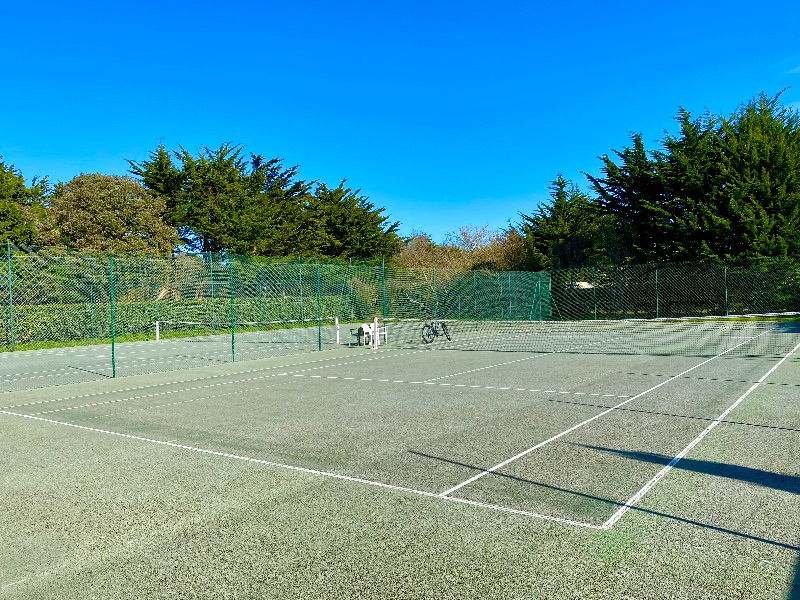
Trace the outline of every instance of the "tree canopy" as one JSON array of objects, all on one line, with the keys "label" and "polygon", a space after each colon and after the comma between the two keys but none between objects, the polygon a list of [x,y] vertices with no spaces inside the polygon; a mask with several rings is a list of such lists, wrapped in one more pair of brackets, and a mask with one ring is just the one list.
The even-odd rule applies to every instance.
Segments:
[{"label": "tree canopy", "polygon": [[614,230],[624,250],[624,258],[636,262],[736,258],[746,256],[777,256],[797,253],[800,249],[800,120],[796,112],[779,104],[779,95],[771,98],[761,94],[726,118],[707,115],[694,120],[689,112],[681,109],[676,118],[681,128],[677,136],[665,135],[660,150],[646,151],[640,134],[631,135],[632,146],[614,152],[617,162],[607,155],[601,156],[603,177],[586,176],[595,192],[595,210],[613,217]]},{"label": "tree canopy", "polygon": [[58,234],[60,243],[69,247],[108,251],[135,251],[170,252],[178,240],[175,229],[164,223],[162,219],[166,206],[163,200],[129,177],[94,174],[82,174],[63,184],[58,184],[50,200],[49,216]]},{"label": "tree canopy", "polygon": [[48,189],[47,179],[34,180],[31,186],[26,186],[23,175],[12,165],[6,165],[0,155],[0,241],[30,245],[36,243],[46,227],[41,224],[44,217],[44,198]]},{"label": "tree canopy", "polygon": [[298,166],[285,168],[280,158],[265,159],[262,155],[251,154],[245,158],[242,146],[225,144],[218,149],[202,148],[196,156],[181,148],[170,152],[162,145],[150,153],[149,161],[129,161],[130,171],[146,187],[164,197],[167,203],[166,218],[180,233],[184,245],[193,251],[212,252],[224,251],[250,255],[283,256],[287,255],[366,258],[397,253],[399,248],[398,223],[389,223],[383,208],[378,208],[358,191],[345,186],[344,180],[334,189],[320,182],[307,182],[297,177]]}]

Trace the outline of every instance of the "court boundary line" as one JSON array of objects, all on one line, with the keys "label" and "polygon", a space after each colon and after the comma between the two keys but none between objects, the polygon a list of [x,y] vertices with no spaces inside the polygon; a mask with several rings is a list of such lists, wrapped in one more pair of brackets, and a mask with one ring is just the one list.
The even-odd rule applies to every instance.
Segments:
[{"label": "court boundary line", "polygon": [[695,447],[714,429],[723,422],[726,417],[736,408],[791,356],[800,348],[800,344],[798,344],[774,365],[770,369],[719,416],[715,419],[694,439],[634,495],[625,502],[602,526],[606,529],[610,529],[616,523],[660,481]]},{"label": "court boundary line", "polygon": [[[264,367],[256,369],[246,369],[231,374],[243,374],[270,370],[346,359],[353,357],[335,356],[269,367]],[[205,364],[188,367],[184,369],[149,372],[127,376],[130,377],[143,377],[166,373],[183,372],[207,368],[212,365]],[[397,356],[414,353],[430,351],[425,349],[416,349],[394,348],[380,351],[382,355],[369,360],[375,360],[379,358],[386,358],[390,352],[402,353]],[[4,391],[0,396],[33,390],[49,389],[55,387],[62,387],[62,383],[51,386],[35,387]],[[46,377],[55,377],[61,375],[39,375],[35,377],[24,377],[13,379],[1,380],[5,383],[12,383],[16,381],[23,381],[33,379],[42,379]],[[252,363],[261,360],[268,360],[279,357],[265,357],[261,359],[252,359],[241,362]],[[74,367],[68,366],[61,368],[41,372],[67,371]],[[374,352],[364,351],[356,356],[371,356]],[[91,381],[74,382],[65,385],[74,385],[92,382]],[[218,365],[236,365],[237,363],[226,362]],[[285,358],[291,358],[303,355],[284,355]],[[151,386],[141,386],[133,389],[144,389]],[[18,405],[2,407],[3,408],[15,408]],[[177,361],[169,360],[164,363],[169,364]],[[194,381],[199,379],[190,379],[183,382]]]},{"label": "court boundary line", "polygon": [[[112,390],[88,393],[10,405],[0,407],[0,410],[20,408],[25,407],[86,398],[90,398],[123,392],[127,392],[151,389],[172,385],[192,383],[242,375],[246,375],[307,365],[317,365],[336,361],[349,360],[349,362],[332,365],[328,364],[301,370],[305,371],[372,361],[431,351],[429,350],[389,350],[376,357],[372,352],[366,351],[356,356],[370,358],[360,358],[354,361],[352,357],[338,356],[303,362],[235,371],[228,373],[176,380],[163,383],[151,384]],[[12,390],[3,393],[8,395],[52,388],[27,388],[20,390]],[[194,367],[188,371],[208,368],[208,364],[202,367]],[[73,384],[78,385],[92,383],[88,381]],[[138,377],[148,377],[154,374],[143,374]],[[392,351],[398,353],[393,355]],[[52,386],[60,388],[62,386]],[[227,363],[232,365],[236,363]]]},{"label": "court boundary line", "polygon": [[453,487],[440,493],[441,497],[447,497],[451,494],[485,476],[493,473],[513,462],[567,435],[609,413],[673,381],[698,368],[770,332],[771,329],[765,331],[702,362],[688,369],[661,382],[656,385],[613,406],[543,441],[538,443],[495,465],[478,473]]},{"label": "court boundary line", "polygon": [[605,529],[602,524],[584,522],[498,505],[461,498],[441,497],[438,493],[409,487],[396,485],[363,478],[288,464],[193,446],[170,441],[159,440],[142,436],[50,419],[39,416],[13,412],[5,409],[0,409],[0,414],[22,418],[53,425],[58,425],[84,431],[103,434],[125,439],[153,444],[228,459],[334,479],[441,500],[507,513],[579,527],[597,530]]}]

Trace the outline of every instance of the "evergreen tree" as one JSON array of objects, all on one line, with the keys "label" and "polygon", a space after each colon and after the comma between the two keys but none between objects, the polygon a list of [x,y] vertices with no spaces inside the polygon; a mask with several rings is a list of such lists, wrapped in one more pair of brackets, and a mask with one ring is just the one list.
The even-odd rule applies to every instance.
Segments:
[{"label": "evergreen tree", "polygon": [[721,179],[724,186],[720,191],[729,209],[730,233],[726,240],[725,254],[729,256],[783,256],[800,252],[800,117],[797,112],[780,105],[779,95],[769,99],[762,93],[727,119],[723,119],[720,127],[721,149]]},{"label": "evergreen tree", "polygon": [[45,197],[49,186],[46,178],[42,179],[34,179],[31,186],[26,186],[23,175],[12,165],[6,165],[0,155],[0,242],[9,242],[27,245],[40,243],[47,240],[47,228],[45,224]]},{"label": "evergreen tree", "polygon": [[601,243],[609,218],[600,216],[595,205],[590,198],[559,173],[556,179],[550,184],[551,198],[549,202],[539,207],[536,213],[532,215],[521,214],[522,220],[518,227],[524,242],[526,257],[526,266],[532,270],[568,268],[593,263],[602,260],[603,250]]}]

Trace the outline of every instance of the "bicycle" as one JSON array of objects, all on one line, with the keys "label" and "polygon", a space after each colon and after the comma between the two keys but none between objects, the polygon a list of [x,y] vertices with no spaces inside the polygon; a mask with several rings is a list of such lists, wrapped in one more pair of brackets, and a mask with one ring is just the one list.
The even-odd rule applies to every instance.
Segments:
[{"label": "bicycle", "polygon": [[425,343],[431,343],[438,336],[443,335],[448,341],[452,341],[447,325],[445,321],[428,318],[422,328],[422,338]]}]

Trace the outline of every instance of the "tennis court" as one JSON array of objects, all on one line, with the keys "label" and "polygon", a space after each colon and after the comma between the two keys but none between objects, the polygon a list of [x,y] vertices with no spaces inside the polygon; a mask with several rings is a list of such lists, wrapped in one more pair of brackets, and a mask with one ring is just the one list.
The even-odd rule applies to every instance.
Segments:
[{"label": "tennis court", "polygon": [[[176,468],[183,486],[207,487],[208,469],[239,472],[225,492],[239,499],[255,494],[252,478],[277,479],[290,488],[321,480],[332,504],[352,502],[379,521],[410,500],[421,525],[432,520],[446,528],[499,526],[526,529],[524,546],[556,527],[555,542],[537,541],[539,553],[566,551],[580,562],[591,532],[626,530],[626,520],[633,520],[629,542],[637,546],[654,532],[683,525],[677,540],[663,542],[674,557],[686,558],[681,545],[709,531],[762,563],[770,556],[769,579],[747,574],[745,584],[788,595],[798,545],[800,428],[800,333],[793,324],[766,321],[713,328],[709,323],[628,325],[627,330],[548,323],[507,330],[451,323],[452,340],[418,343],[420,323],[387,323],[387,340],[376,348],[331,344],[326,351],[297,353],[279,339],[237,337],[240,362],[227,361],[230,340],[223,336],[116,344],[118,377],[110,378],[106,349],[95,346],[0,354],[2,428],[10,434],[3,448],[11,504],[24,503],[12,484],[28,455],[40,451],[23,441],[58,431],[62,451],[39,469],[44,480],[64,466],[57,455],[69,454],[71,465],[99,461],[113,474],[147,456],[147,470],[157,480]],[[16,557],[2,572],[0,595],[31,597],[51,588],[53,564]],[[674,583],[674,574],[662,573],[660,582],[640,581],[624,560],[625,579],[646,587],[625,597],[647,597],[647,587]],[[716,483],[700,493],[686,491],[685,473],[710,478]],[[664,502],[676,510],[675,518],[655,519],[640,531],[639,519],[661,513]],[[718,483],[741,486],[722,501],[702,496],[706,492],[721,493]],[[721,598],[731,591],[719,572],[708,582]],[[635,351],[637,343],[668,348],[668,355]],[[100,475],[109,491],[120,485],[115,476]],[[701,561],[705,570],[719,560],[713,550]],[[414,537],[405,525],[400,534],[409,545]],[[198,527],[197,535],[219,524],[213,520]],[[145,515],[132,506],[128,518],[135,521]],[[501,542],[512,549],[517,542],[515,533]],[[64,492],[79,504],[79,487]],[[418,552],[439,552],[418,540]],[[97,443],[106,448],[105,458],[91,450]],[[313,507],[320,498],[294,499]],[[555,597],[596,597],[589,592]],[[24,520],[13,524],[15,530],[28,527]],[[23,533],[12,530],[12,541]],[[674,597],[713,597],[687,594]]]}]

